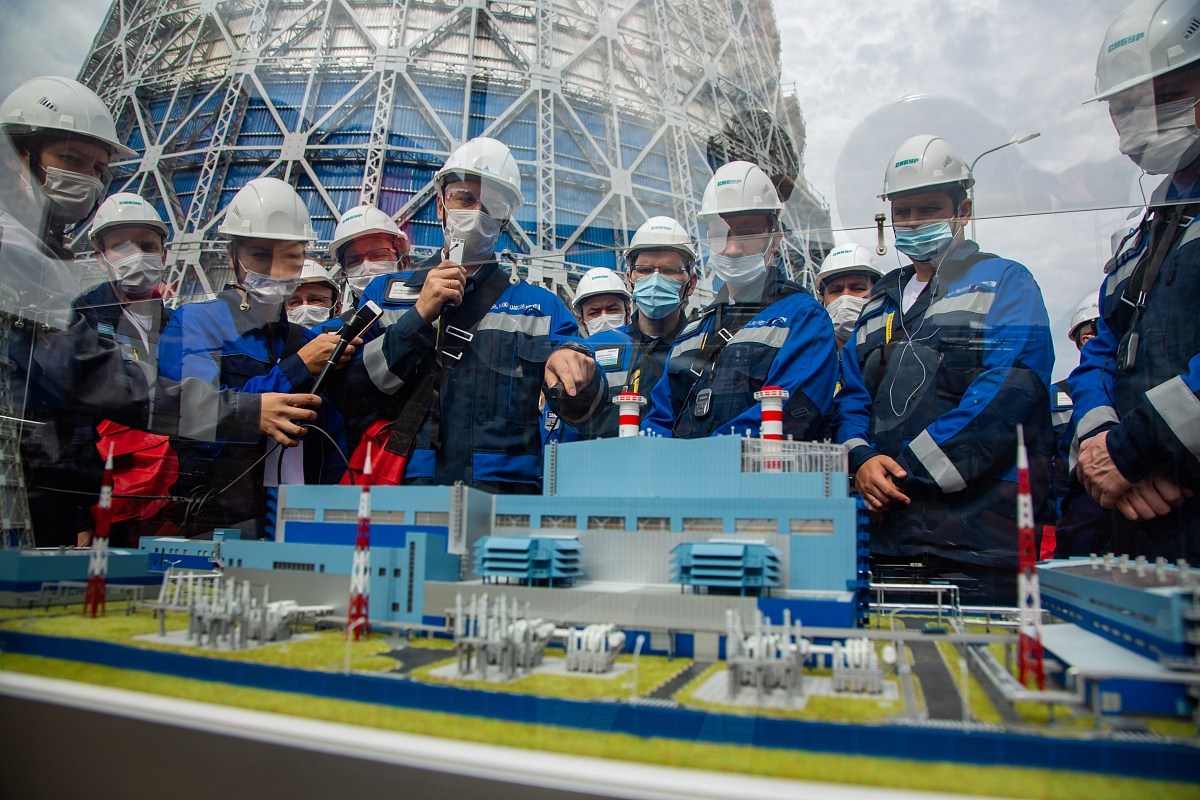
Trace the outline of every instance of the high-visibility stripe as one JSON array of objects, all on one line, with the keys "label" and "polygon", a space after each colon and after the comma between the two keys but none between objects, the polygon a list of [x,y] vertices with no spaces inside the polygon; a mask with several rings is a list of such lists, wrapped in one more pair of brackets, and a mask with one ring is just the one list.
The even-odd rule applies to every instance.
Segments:
[{"label": "high-visibility stripe", "polygon": [[549,336],[551,325],[551,317],[539,316],[534,316],[489,312],[479,324],[476,330],[497,330],[505,332],[520,332],[535,336]]},{"label": "high-visibility stripe", "polygon": [[761,344],[776,348],[782,347],[790,333],[790,327],[761,326],[763,327],[743,328],[737,331],[731,339],[730,344],[747,342]]},{"label": "high-visibility stripe", "polygon": [[1179,376],[1177,376],[1145,392],[1147,399],[1175,435],[1194,457],[1200,458],[1200,401]]},{"label": "high-visibility stripe", "polygon": [[210,384],[198,378],[185,378],[182,382],[180,392],[180,411],[179,430],[181,436],[200,441],[216,441],[220,409],[216,389]]},{"label": "high-visibility stripe", "polygon": [[923,431],[910,443],[909,447],[944,493],[961,492],[967,485],[961,474],[953,463],[932,438],[927,429]]},{"label": "high-visibility stripe", "polygon": [[403,381],[390,370],[384,350],[385,336],[381,336],[366,344],[363,348],[363,365],[370,379],[381,392],[390,395],[394,394],[403,386]]}]

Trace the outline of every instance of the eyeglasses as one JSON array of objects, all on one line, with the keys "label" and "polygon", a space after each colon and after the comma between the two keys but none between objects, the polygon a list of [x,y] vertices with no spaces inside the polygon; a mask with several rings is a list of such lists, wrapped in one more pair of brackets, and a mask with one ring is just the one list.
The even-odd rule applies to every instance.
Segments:
[{"label": "eyeglasses", "polygon": [[364,254],[353,252],[346,254],[343,260],[343,269],[352,269],[357,267],[368,261],[376,262],[385,261],[394,261],[398,260],[397,255],[394,249],[386,247],[380,247],[372,250]]},{"label": "eyeglasses", "polygon": [[326,308],[332,308],[333,304],[333,299],[332,295],[302,297],[294,295],[285,301],[285,307],[289,309],[296,308],[305,305],[311,305]]},{"label": "eyeglasses", "polygon": [[638,279],[648,277],[657,272],[672,280],[681,281],[685,280],[688,274],[688,270],[684,268],[671,266],[660,267],[656,267],[645,265],[634,265],[630,270],[633,276]]},{"label": "eyeglasses", "polygon": [[443,201],[447,210],[481,210],[494,219],[501,221],[507,220],[511,217],[512,209],[512,202],[499,190],[485,182],[481,186],[480,195],[468,188],[462,186],[445,190],[443,194]]}]

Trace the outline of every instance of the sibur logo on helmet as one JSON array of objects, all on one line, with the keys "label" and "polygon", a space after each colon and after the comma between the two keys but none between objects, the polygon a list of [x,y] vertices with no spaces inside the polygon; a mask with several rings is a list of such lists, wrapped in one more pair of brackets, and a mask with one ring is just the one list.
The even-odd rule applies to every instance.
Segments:
[{"label": "sibur logo on helmet", "polygon": [[1143,31],[1134,35],[1125,37],[1114,42],[1107,47],[1107,52],[1110,53],[1123,46],[1137,42],[1144,38],[1145,34]]},{"label": "sibur logo on helmet", "polygon": [[910,158],[899,161],[894,164],[895,168],[899,168],[903,166],[919,163],[920,159],[918,158]]},{"label": "sibur logo on helmet", "polygon": [[741,179],[728,179],[717,182],[716,186],[719,187],[732,184],[738,184],[742,182]]}]

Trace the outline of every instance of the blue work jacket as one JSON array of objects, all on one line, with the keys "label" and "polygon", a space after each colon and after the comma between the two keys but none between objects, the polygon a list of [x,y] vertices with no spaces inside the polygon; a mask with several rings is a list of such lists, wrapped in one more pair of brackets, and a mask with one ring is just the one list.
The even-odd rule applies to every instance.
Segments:
[{"label": "blue work jacket", "polygon": [[[825,439],[837,376],[837,349],[832,324],[826,310],[800,287],[777,279],[767,289],[765,302],[736,304],[719,300],[686,325],[673,343],[663,375],[651,392],[651,409],[643,421],[643,428],[659,435],[692,438],[731,434],[759,436],[762,409],[753,394],[764,386],[778,386],[790,392],[784,408],[784,434],[799,440]],[[726,321],[736,313],[754,315],[731,336],[716,358],[705,360],[703,348],[717,337],[727,338]]]},{"label": "blue work jacket", "polygon": [[1054,445],[1050,422],[1049,387],[1053,350],[1046,311],[1039,288],[1027,268],[1013,261],[982,253],[968,240],[949,252],[928,287],[906,314],[900,311],[903,287],[916,270],[910,265],[883,276],[869,296],[842,357],[842,387],[837,398],[837,439],[847,447],[852,473],[877,454],[889,455],[908,473],[898,487],[914,501],[908,508],[889,511],[872,532],[872,551],[878,555],[913,557],[932,555],[968,563],[1015,566],[1017,424],[1023,424],[1036,510],[1046,508],[1049,462]]},{"label": "blue work jacket", "polygon": [[[1101,317],[1097,324],[1097,335],[1084,346],[1080,363],[1069,379],[1076,423],[1072,467],[1082,441],[1107,430],[1107,448],[1116,467],[1128,481],[1137,482],[1158,468],[1179,485],[1200,494],[1200,320],[1197,316],[1200,286],[1200,205],[1181,206],[1182,220],[1171,241],[1155,235],[1156,223],[1171,211],[1172,205],[1155,205],[1109,263],[1100,292]],[[1131,522],[1114,513],[1114,547],[1126,554],[1200,561],[1200,503],[1193,497],[1177,510],[1148,522]],[[1135,310],[1146,266],[1157,250],[1169,248],[1154,282],[1148,289],[1141,315]],[[1166,202],[1178,203],[1181,199],[1168,192]],[[1123,348],[1132,354],[1123,360]]]},{"label": "blue work jacket", "polygon": [[[545,364],[552,352],[567,342],[582,344],[575,318],[554,293],[519,280],[510,284],[482,317],[459,360],[448,373],[422,425],[405,476],[405,483],[450,485],[456,482],[502,492],[535,492],[540,489],[542,473],[542,419],[538,407]],[[363,346],[363,357],[350,372],[351,387],[360,386],[362,372],[375,392],[391,398],[433,364],[440,335],[451,335],[425,321],[414,307],[429,269],[441,262],[439,253],[408,279],[398,276],[381,276],[369,285],[364,298],[378,294],[388,301],[382,333]],[[593,382],[575,397],[552,401],[558,414],[570,424],[586,419],[605,398],[603,372],[597,368]],[[477,291],[500,266],[494,261],[482,266],[467,282],[467,292]],[[400,410],[394,407],[386,416],[394,419]]]}]

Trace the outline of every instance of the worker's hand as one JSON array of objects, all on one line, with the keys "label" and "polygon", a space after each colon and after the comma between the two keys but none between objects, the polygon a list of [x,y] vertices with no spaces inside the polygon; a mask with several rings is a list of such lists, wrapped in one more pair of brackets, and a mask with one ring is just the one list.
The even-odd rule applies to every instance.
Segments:
[{"label": "worker's hand", "polygon": [[428,323],[432,324],[441,314],[445,305],[456,305],[462,301],[467,277],[466,272],[461,265],[444,259],[437,267],[432,268],[426,276],[415,306],[417,313]]},{"label": "worker's hand", "polygon": [[1189,489],[1179,485],[1169,478],[1161,470],[1157,470],[1150,475],[1132,486],[1128,492],[1116,501],[1115,508],[1130,521],[1147,521],[1167,514],[1183,505],[1194,493]]},{"label": "worker's hand", "polygon": [[89,528],[81,531],[77,531],[77,536],[76,547],[81,548],[86,548],[91,546],[93,535],[93,530]]},{"label": "worker's hand", "polygon": [[880,512],[898,505],[909,505],[910,499],[896,487],[895,480],[907,477],[906,471],[891,457],[881,454],[871,458],[860,467],[855,475],[855,485],[858,492],[863,496],[871,511]]},{"label": "worker's hand", "polygon": [[596,365],[594,358],[576,350],[568,348],[560,348],[552,353],[546,362],[544,374],[545,385],[553,387],[561,383],[563,391],[567,396],[573,397],[590,383],[595,373]]},{"label": "worker's hand", "polygon": [[[315,376],[319,375],[341,339],[340,334],[336,333],[323,333],[304,345],[298,352],[310,373]],[[357,338],[345,348],[337,363],[337,367],[344,366],[352,357],[356,346],[361,344],[361,339]]]},{"label": "worker's hand", "polygon": [[1107,430],[1083,442],[1080,448],[1076,469],[1076,473],[1081,483],[1088,492],[1104,509],[1115,509],[1117,502],[1134,486],[1120,472],[1111,458],[1107,445]]},{"label": "worker's hand", "polygon": [[261,397],[259,432],[286,446],[295,446],[307,432],[299,423],[315,421],[317,413],[314,409],[321,404],[321,397],[311,394],[297,394],[263,393]]}]

